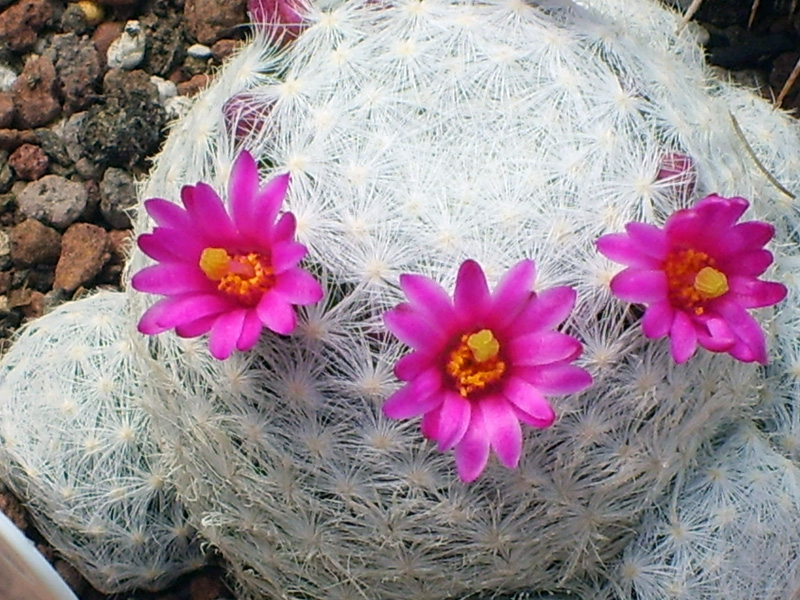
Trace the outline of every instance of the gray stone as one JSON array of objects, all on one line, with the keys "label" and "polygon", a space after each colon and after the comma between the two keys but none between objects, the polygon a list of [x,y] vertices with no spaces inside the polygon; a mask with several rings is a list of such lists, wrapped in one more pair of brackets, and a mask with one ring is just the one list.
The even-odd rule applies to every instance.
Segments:
[{"label": "gray stone", "polygon": [[122,169],[110,167],[106,170],[100,185],[100,211],[108,223],[115,229],[126,229],[132,226],[129,212],[136,204],[136,191],[133,179],[129,173]]},{"label": "gray stone", "polygon": [[9,191],[14,181],[14,175],[8,162],[8,152],[0,150],[0,194],[3,194]]},{"label": "gray stone", "polygon": [[27,185],[18,198],[18,202],[21,212],[30,218],[34,218],[58,229],[64,229],[74,222],[82,213],[86,207],[88,199],[88,194],[84,185],[80,183],[71,181],[57,175],[46,175],[40,179]]},{"label": "gray stone", "polygon": [[11,264],[11,249],[10,238],[8,234],[5,230],[0,229],[0,270],[7,269]]}]

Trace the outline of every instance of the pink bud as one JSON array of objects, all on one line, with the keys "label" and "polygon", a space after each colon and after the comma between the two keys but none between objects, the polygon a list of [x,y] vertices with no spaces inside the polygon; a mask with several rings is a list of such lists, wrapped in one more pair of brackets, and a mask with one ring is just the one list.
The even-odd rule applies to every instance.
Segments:
[{"label": "pink bud", "polygon": [[238,143],[250,137],[257,136],[265,128],[272,105],[268,103],[251,92],[244,92],[233,96],[223,104],[223,115],[226,128],[230,136]]},{"label": "pink bud", "polygon": [[282,45],[294,40],[302,31],[304,27],[304,13],[308,10],[304,0],[248,0],[247,5],[251,21],[259,30],[264,32],[275,44]]},{"label": "pink bud", "polygon": [[693,160],[687,155],[679,153],[670,153],[663,156],[659,165],[659,170],[656,176],[657,181],[662,181],[671,185],[681,197],[689,197],[693,193],[697,179],[697,175]]}]

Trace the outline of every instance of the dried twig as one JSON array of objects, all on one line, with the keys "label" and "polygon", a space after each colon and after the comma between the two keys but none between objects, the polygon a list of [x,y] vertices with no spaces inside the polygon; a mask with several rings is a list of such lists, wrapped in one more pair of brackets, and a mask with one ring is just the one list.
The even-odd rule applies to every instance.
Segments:
[{"label": "dried twig", "polygon": [[799,58],[794,67],[783,86],[774,104],[778,107],[782,106],[783,101],[793,86],[800,73],[800,60]]},{"label": "dried twig", "polygon": [[734,115],[728,112],[735,131],[737,135],[743,144],[748,154],[755,163],[757,167],[770,183],[783,193],[793,200],[797,197],[781,184],[766,168],[756,155],[754,150],[746,138],[742,129]]},{"label": "dried twig", "polygon": [[750,30],[754,21],[757,11],[760,5],[760,0],[754,0],[751,9],[748,20],[747,29]]},{"label": "dried twig", "polygon": [[697,12],[702,4],[703,0],[693,0],[691,4],[686,11],[679,27],[679,30],[683,29]]}]

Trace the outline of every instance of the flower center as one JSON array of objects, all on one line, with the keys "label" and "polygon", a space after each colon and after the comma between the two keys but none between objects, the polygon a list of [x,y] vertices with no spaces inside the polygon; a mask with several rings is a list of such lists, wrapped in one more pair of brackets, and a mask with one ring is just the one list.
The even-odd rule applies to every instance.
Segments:
[{"label": "flower center", "polygon": [[458,344],[449,355],[449,359],[445,367],[446,371],[451,377],[460,395],[466,398],[473,392],[481,390],[500,379],[505,371],[506,365],[499,357],[500,345],[490,330],[484,329],[475,333],[462,335]]},{"label": "flower center", "polygon": [[672,252],[667,258],[664,264],[664,269],[667,276],[669,300],[673,306],[699,315],[703,314],[707,301],[721,296],[729,290],[728,282],[724,273],[715,268],[715,261],[705,253],[691,249]]},{"label": "flower center", "polygon": [[274,274],[268,257],[257,253],[237,254],[232,255],[222,248],[207,248],[202,251],[199,263],[200,268],[210,280],[218,282],[217,289],[233,297],[243,304],[250,306],[256,305],[265,292],[272,288],[275,282]]}]

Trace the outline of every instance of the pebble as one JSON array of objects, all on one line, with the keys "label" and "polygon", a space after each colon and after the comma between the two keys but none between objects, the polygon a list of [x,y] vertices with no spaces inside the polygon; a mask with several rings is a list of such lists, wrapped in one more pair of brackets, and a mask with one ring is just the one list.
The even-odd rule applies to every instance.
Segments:
[{"label": "pebble", "polygon": [[177,96],[167,99],[164,106],[167,114],[167,118],[172,121],[182,118],[190,109],[193,103],[189,97],[185,96]]},{"label": "pebble", "polygon": [[18,197],[19,208],[27,217],[37,219],[58,229],[65,229],[70,225],[83,213],[88,201],[88,195],[84,185],[57,175],[46,175],[40,179],[27,185]]},{"label": "pebble", "polygon": [[8,269],[12,262],[11,253],[11,243],[9,234],[4,230],[0,228],[0,270]]},{"label": "pebble", "polygon": [[185,27],[183,21],[177,13],[153,14],[143,16],[140,21],[147,32],[147,49],[143,66],[146,71],[151,74],[165,77],[184,61],[186,54]]},{"label": "pebble", "polygon": [[137,67],[142,61],[144,57],[146,46],[146,36],[138,21],[133,20],[127,22],[121,36],[111,44],[106,53],[107,64],[110,69],[120,68],[126,70],[131,70]]},{"label": "pebble", "polygon": [[[10,165],[8,163],[8,154],[6,151],[0,150],[0,194],[6,194],[11,188],[14,182],[14,175]],[[0,196],[0,200],[4,197]]]},{"label": "pebble", "polygon": [[22,144],[9,157],[8,162],[19,178],[28,181],[33,181],[39,179],[47,172],[49,165],[49,158],[40,146],[29,144]]},{"label": "pebble", "polygon": [[55,269],[55,279],[52,287],[72,292],[82,285],[87,284],[99,273],[110,257],[108,234],[103,228],[87,223],[76,223],[69,227],[63,235],[61,254]]},{"label": "pebble", "polygon": [[125,26],[119,22],[107,21],[102,23],[96,28],[91,37],[92,41],[95,45],[102,61],[106,62],[108,49],[112,43],[122,35]]},{"label": "pebble", "polygon": [[25,511],[13,495],[4,491],[0,493],[0,509],[14,524],[17,528],[24,532],[27,529],[28,525],[27,519]]},{"label": "pebble", "polygon": [[102,6],[89,0],[81,0],[75,4],[82,11],[88,24],[94,26],[98,25],[104,19],[104,11]]},{"label": "pebble", "polygon": [[101,213],[108,223],[115,229],[126,229],[132,226],[130,214],[131,209],[136,205],[136,191],[133,178],[127,171],[117,168],[109,167],[105,172],[99,188],[101,201],[100,206]]},{"label": "pebble", "polygon": [[16,113],[16,124],[22,129],[38,127],[47,124],[60,114],[61,108],[57,95],[56,72],[52,60],[45,55],[28,61],[12,87],[13,96]]},{"label": "pebble", "polygon": [[224,38],[215,42],[211,48],[214,60],[218,63],[222,63],[234,53],[243,43],[239,40]]},{"label": "pebble", "polygon": [[201,73],[191,77],[188,81],[182,82],[177,85],[178,94],[181,96],[191,97],[207,87],[211,79],[209,75]]},{"label": "pebble", "polygon": [[21,0],[11,6],[0,14],[0,47],[5,46],[11,50],[18,52],[30,49],[38,39],[38,31],[54,22],[59,11],[59,7],[55,0]]},{"label": "pebble", "polygon": [[246,7],[246,0],[186,0],[184,7],[184,13],[186,20],[186,27],[190,37],[202,44],[209,45],[220,39],[233,35],[242,24],[247,22]]},{"label": "pebble", "polygon": [[9,236],[10,244],[10,258],[16,266],[25,268],[48,264],[56,264],[61,252],[61,235],[55,229],[48,227],[35,219],[29,218],[12,228]]},{"label": "pebble", "polygon": [[71,113],[85,109],[94,102],[99,81],[103,71],[100,56],[95,45],[87,38],[82,39],[73,33],[52,36],[52,43],[47,55],[53,60],[62,95],[64,99],[64,108],[67,113]]},{"label": "pebble", "polygon": [[192,44],[187,50],[187,54],[192,57],[200,59],[206,59],[212,57],[213,53],[211,48],[205,45],[201,44]]},{"label": "pebble", "polygon": [[0,128],[5,128],[10,127],[14,119],[15,110],[13,96],[9,91],[0,91]]},{"label": "pebble", "polygon": [[18,75],[18,73],[8,66],[4,64],[0,63],[0,91],[5,92],[10,91],[12,86]]},{"label": "pebble", "polygon": [[175,83],[154,75],[150,77],[151,82],[157,87],[160,103],[164,106],[169,98],[175,97],[177,94],[177,87]]}]

